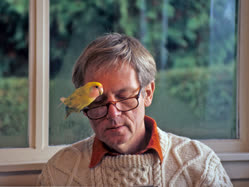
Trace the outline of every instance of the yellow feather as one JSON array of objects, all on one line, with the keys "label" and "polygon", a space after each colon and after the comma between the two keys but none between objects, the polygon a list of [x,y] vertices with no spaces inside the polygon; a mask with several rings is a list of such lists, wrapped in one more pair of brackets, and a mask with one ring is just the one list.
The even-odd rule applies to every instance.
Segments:
[{"label": "yellow feather", "polygon": [[65,104],[66,106],[66,114],[65,118],[66,118],[73,112],[79,112],[84,108],[93,102],[99,95],[103,94],[103,87],[101,83],[97,82],[88,82],[83,86],[76,89],[71,95],[66,98],[62,97],[60,98],[61,102]]}]

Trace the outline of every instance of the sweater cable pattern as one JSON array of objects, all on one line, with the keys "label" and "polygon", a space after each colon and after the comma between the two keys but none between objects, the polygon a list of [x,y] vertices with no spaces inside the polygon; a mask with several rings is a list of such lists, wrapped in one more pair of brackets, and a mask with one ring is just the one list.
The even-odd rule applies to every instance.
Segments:
[{"label": "sweater cable pattern", "polygon": [[93,168],[88,168],[92,152],[92,147],[94,136],[61,150],[52,157],[45,166],[37,184],[42,185],[56,186],[54,185],[67,186],[141,186],[165,186],[170,187],[179,186],[202,187],[211,186],[215,187],[218,186],[233,186],[219,159],[213,151],[205,145],[197,141],[167,133],[158,129],[163,156],[163,161],[161,162],[157,154],[151,153],[147,153],[139,155],[129,155],[105,156],[99,164]]}]

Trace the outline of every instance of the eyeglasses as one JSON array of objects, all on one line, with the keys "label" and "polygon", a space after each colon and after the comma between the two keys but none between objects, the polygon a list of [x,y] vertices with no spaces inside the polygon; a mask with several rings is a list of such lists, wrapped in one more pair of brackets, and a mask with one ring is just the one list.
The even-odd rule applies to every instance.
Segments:
[{"label": "eyeglasses", "polygon": [[138,94],[132,97],[131,97],[117,101],[111,101],[104,105],[93,107],[92,108],[86,107],[83,110],[83,111],[87,116],[89,119],[94,120],[100,119],[106,117],[108,113],[110,105],[114,105],[118,111],[125,112],[132,110],[138,107],[139,103],[139,99],[138,101],[141,91],[141,89],[140,88]]}]

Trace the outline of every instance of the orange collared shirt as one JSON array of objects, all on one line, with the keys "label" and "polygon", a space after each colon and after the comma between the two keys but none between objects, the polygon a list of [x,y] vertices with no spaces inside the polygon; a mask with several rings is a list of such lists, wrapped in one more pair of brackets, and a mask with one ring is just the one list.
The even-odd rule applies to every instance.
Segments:
[{"label": "orange collared shirt", "polygon": [[[151,132],[151,137],[149,142],[145,149],[135,154],[142,154],[148,152],[152,150],[156,152],[162,163],[163,157],[162,152],[160,144],[159,137],[157,129],[157,125],[154,119],[151,118],[147,116],[145,116],[145,120],[146,130],[150,130]],[[90,163],[89,168],[93,168],[94,167],[99,163],[100,163],[104,156],[107,155],[115,156],[120,155],[120,153],[112,152],[108,150],[105,146],[103,142],[102,142],[97,138],[95,137],[93,144],[93,149]]]}]

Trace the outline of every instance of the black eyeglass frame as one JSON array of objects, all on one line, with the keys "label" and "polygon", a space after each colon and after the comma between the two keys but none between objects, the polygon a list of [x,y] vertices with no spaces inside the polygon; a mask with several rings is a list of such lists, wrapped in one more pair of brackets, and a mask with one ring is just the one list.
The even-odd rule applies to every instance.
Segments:
[{"label": "black eyeglass frame", "polygon": [[[123,112],[127,112],[133,110],[139,106],[139,99],[141,92],[142,88],[139,88],[139,91],[137,95],[131,97],[116,101],[110,101],[107,103],[103,105],[98,106],[90,108],[89,107],[85,107],[82,111],[86,114],[88,118],[92,120],[96,120],[104,118],[107,116],[109,109],[109,107],[112,103],[115,106],[118,111]],[[116,107],[116,103],[124,101],[129,99],[133,99],[131,98],[136,98],[137,100],[137,105],[134,107],[128,110],[120,110]],[[107,106],[106,114],[102,117],[98,118],[93,118],[89,117],[87,113],[89,110],[101,107],[104,107],[102,106]]]}]

